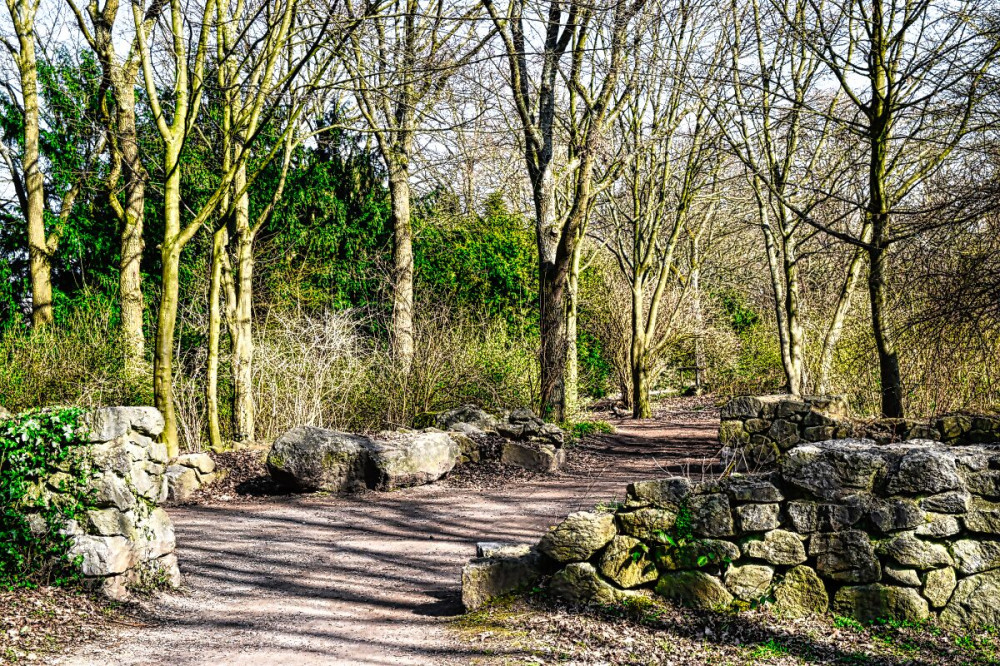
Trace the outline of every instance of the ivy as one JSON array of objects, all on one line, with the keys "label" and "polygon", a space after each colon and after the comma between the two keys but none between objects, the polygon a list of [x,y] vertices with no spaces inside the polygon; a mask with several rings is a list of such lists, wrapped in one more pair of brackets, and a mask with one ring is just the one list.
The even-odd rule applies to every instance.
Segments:
[{"label": "ivy", "polygon": [[77,579],[80,557],[70,560],[69,553],[72,542],[69,526],[75,521],[79,524],[93,503],[90,487],[90,460],[84,455],[87,429],[82,422],[83,410],[76,408],[28,411],[0,422],[0,586],[7,588],[32,587],[42,584],[62,585]]}]

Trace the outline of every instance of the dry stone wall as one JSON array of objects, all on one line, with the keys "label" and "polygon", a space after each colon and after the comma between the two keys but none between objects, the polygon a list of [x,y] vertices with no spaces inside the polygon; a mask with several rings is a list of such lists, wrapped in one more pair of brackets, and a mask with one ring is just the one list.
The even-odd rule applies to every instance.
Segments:
[{"label": "dry stone wall", "polygon": [[[64,528],[74,541],[69,553],[71,559],[79,557],[81,570],[86,582],[114,599],[125,599],[133,587],[165,583],[177,587],[181,581],[176,557],[174,529],[171,520],[159,504],[166,500],[168,491],[167,467],[168,459],[166,446],[153,440],[163,431],[164,421],[158,410],[150,407],[108,407],[88,413],[89,442],[81,447],[80,456],[90,462],[91,470],[90,488],[95,508],[89,509],[83,521],[71,521]],[[58,495],[64,487],[57,475],[37,481],[37,492],[43,495]],[[48,529],[38,515],[29,513],[27,517],[33,530]]]},{"label": "dry stone wall", "polygon": [[[917,621],[933,619],[952,626],[1000,626],[1000,486],[1000,447],[984,445],[951,446],[927,440],[883,445],[862,438],[796,444],[787,451],[775,472],[694,483],[681,477],[632,483],[628,488],[627,501],[612,513],[582,512],[573,514],[544,536],[534,552],[552,575],[549,588],[555,595],[572,602],[609,603],[636,595],[654,593],[688,606],[709,609],[767,603],[787,618],[828,611],[862,621],[885,619]],[[481,603],[482,593],[472,589],[473,584],[486,579],[490,558],[480,558],[468,566],[478,568],[478,579],[470,576],[466,598]],[[511,556],[500,556],[505,573],[510,579]],[[511,589],[509,579],[497,588]]]},{"label": "dry stone wall", "polygon": [[948,415],[932,420],[900,419],[883,419],[864,421],[850,418],[846,400],[840,396],[807,396],[772,395],[768,396],[741,396],[733,398],[721,408],[720,438],[723,463],[740,471],[757,471],[775,465],[785,451],[800,443],[852,437],[869,438],[881,444],[920,439],[939,441],[952,445],[968,445],[1000,442],[1000,417],[959,415]]}]

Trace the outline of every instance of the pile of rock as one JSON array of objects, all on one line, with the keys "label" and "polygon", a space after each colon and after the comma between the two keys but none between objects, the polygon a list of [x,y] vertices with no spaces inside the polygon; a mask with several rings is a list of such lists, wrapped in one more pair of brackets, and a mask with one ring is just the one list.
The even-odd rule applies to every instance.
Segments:
[{"label": "pile of rock", "polygon": [[212,483],[218,476],[216,469],[216,464],[210,455],[206,453],[191,453],[181,455],[171,460],[166,472],[168,487],[167,500],[174,502],[184,502],[191,498],[195,492],[203,486]]},{"label": "pile of rock", "polygon": [[492,434],[499,436],[504,440],[500,448],[500,462],[538,472],[551,473],[559,470],[564,463],[566,434],[559,426],[544,421],[527,408],[516,409],[503,417],[496,417],[473,405],[466,406],[433,415],[421,415],[416,424],[426,423],[432,416],[434,425],[439,429],[452,432],[458,432],[475,438]]},{"label": "pile of rock", "polygon": [[[88,413],[89,443],[81,447],[79,458],[89,462],[92,471],[89,483],[95,507],[87,512],[84,525],[72,520],[63,529],[72,536],[71,559],[81,556],[81,570],[87,582],[114,599],[128,598],[131,587],[165,582],[175,587],[180,584],[173,526],[165,511],[157,506],[166,499],[168,492],[166,447],[152,440],[163,431],[164,421],[158,410],[150,407],[109,407]],[[60,473],[37,481],[33,492],[56,503],[66,487],[58,477]],[[47,530],[44,520],[38,514],[26,513],[33,530]]]},{"label": "pile of rock", "polygon": [[[796,445],[786,452],[778,470],[768,474],[693,483],[681,477],[630,484],[626,503],[612,513],[583,512],[570,515],[528,553],[481,557],[468,565],[463,594],[472,607],[493,595],[527,584],[543,572],[552,572],[550,591],[566,600],[585,603],[608,603],[636,595],[657,594],[688,606],[717,609],[735,604],[769,603],[786,618],[827,611],[865,621],[888,619],[917,621],[935,617],[948,626],[1000,626],[1000,467],[1000,446],[948,446],[939,442],[921,441],[881,445],[872,440],[850,439]],[[505,573],[499,582],[489,575],[494,569]],[[536,558],[534,572],[528,574],[529,556]]]},{"label": "pile of rock", "polygon": [[912,440],[933,440],[955,445],[1000,443],[1000,417],[955,415],[944,416],[931,421],[904,419],[855,420],[850,418],[847,402],[842,396],[808,396],[773,395],[769,396],[741,396],[733,398],[722,407],[719,437],[722,447],[723,463],[740,471],[758,471],[775,465],[785,451],[799,443],[816,442],[848,437],[867,438],[882,444]]}]

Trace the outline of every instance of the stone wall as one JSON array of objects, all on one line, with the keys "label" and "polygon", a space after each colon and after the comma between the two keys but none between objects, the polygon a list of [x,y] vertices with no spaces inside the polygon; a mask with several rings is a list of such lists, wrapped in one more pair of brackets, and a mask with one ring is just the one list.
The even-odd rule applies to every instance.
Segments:
[{"label": "stone wall", "polygon": [[[165,445],[157,443],[153,439],[163,431],[164,423],[160,411],[150,407],[109,407],[90,412],[87,416],[89,443],[81,447],[80,456],[90,462],[92,497],[96,507],[88,511],[82,524],[73,520],[64,529],[74,537],[69,558],[82,557],[81,568],[86,582],[113,598],[125,599],[132,587],[163,583],[176,587],[180,585],[173,526],[165,511],[157,506],[167,498],[168,484],[166,473],[168,458]],[[37,481],[37,492],[44,495],[59,495],[61,485],[57,475]],[[44,522],[39,516],[28,513],[31,529],[46,530]]]},{"label": "stone wall", "polygon": [[898,419],[859,420],[850,418],[846,400],[840,396],[806,396],[772,395],[768,396],[741,396],[733,398],[721,408],[720,439],[723,463],[740,471],[756,471],[774,465],[785,451],[802,442],[816,442],[846,437],[869,438],[883,444],[911,440],[933,440],[955,445],[983,444],[1000,442],[1000,417],[949,415],[932,420]]},{"label": "stone wall", "polygon": [[[889,619],[916,621],[935,618],[947,626],[1000,626],[1000,485],[1000,446],[951,446],[929,441],[880,445],[872,440],[851,439],[799,444],[787,450],[777,471],[696,483],[682,477],[632,483],[628,488],[627,501],[613,513],[583,512],[572,514],[542,538],[534,553],[551,576],[550,592],[572,602],[609,603],[634,595],[655,593],[685,605],[709,609],[767,603],[786,618],[830,611],[862,621]],[[524,553],[475,559],[467,568],[468,588],[462,592],[474,606],[487,596],[512,589],[511,572],[530,562]],[[499,583],[489,578],[491,567],[505,575]]]}]

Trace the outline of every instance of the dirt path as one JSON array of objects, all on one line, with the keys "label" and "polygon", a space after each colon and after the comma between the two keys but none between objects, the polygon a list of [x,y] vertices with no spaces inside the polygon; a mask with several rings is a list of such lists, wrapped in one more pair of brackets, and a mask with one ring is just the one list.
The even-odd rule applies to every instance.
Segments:
[{"label": "dirt path", "polygon": [[171,509],[186,592],[162,596],[155,605],[156,622],[148,627],[124,628],[98,645],[86,645],[57,664],[466,664],[484,655],[457,641],[445,622],[460,612],[460,570],[481,540],[536,541],[546,528],[571,511],[591,508],[598,502],[622,498],[627,480],[663,476],[668,465],[679,464],[694,470],[715,453],[716,415],[689,401],[671,403],[655,420],[637,426],[620,420],[617,435],[595,438],[573,448],[567,473],[494,489],[459,488],[443,483],[389,493],[349,497],[307,496],[275,498],[255,503],[220,503]]}]

